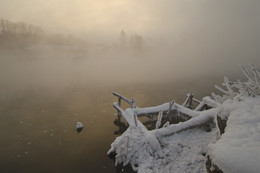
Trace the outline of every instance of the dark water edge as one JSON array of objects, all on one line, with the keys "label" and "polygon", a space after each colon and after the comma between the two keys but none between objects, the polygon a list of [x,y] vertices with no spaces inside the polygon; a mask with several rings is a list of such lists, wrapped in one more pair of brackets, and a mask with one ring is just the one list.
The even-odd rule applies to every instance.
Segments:
[{"label": "dark water edge", "polygon": [[[124,84],[115,86],[109,85],[95,87],[86,85],[82,86],[75,85],[62,90],[50,88],[27,88],[19,90],[12,90],[5,87],[1,87],[0,92],[1,96],[0,101],[0,141],[1,145],[0,168],[0,172],[19,172],[23,173],[38,172],[72,172],[76,173],[87,172],[118,172],[124,168],[119,167],[114,167],[114,161],[106,156],[111,144],[117,136],[113,133],[119,129],[112,123],[116,117],[116,111],[111,105],[117,100],[111,93],[115,91],[129,98],[134,97],[139,107],[153,106],[167,102],[173,99],[178,103],[182,103],[185,99],[188,92],[193,92],[196,98],[200,99],[204,96],[209,95],[214,88],[214,84],[220,84],[222,77],[199,79],[194,80],[172,81],[161,83],[146,83]],[[84,124],[84,130],[78,134],[75,128],[77,120]]]}]

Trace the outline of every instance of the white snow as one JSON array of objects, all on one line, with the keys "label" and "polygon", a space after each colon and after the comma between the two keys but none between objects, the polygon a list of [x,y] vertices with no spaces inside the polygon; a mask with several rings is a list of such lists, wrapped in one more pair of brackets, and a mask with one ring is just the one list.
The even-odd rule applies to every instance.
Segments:
[{"label": "white snow", "polygon": [[160,127],[163,115],[163,111],[160,111],[158,115],[157,121],[156,124],[156,129],[158,129]]},{"label": "white snow", "polygon": [[[148,114],[152,112],[158,112],[162,110],[163,111],[168,111],[170,106],[170,104],[168,103],[164,103],[164,104],[157,106],[153,107],[141,108],[134,108],[133,111],[138,115]],[[175,102],[171,108],[171,110],[176,110],[187,115],[192,116],[190,117],[195,117],[199,115],[200,113],[199,111],[195,111],[184,107],[176,103]]]},{"label": "white snow", "polygon": [[201,154],[207,153],[207,145],[212,142],[216,141],[215,135],[218,130],[214,129],[210,132],[206,132],[200,129],[191,129],[177,133],[168,137],[162,137],[162,143],[167,146],[162,149],[163,150],[158,150],[153,159],[149,162],[142,166],[138,172],[151,172],[152,169],[154,172],[167,173],[202,173],[206,172],[205,163],[206,158]]},{"label": "white snow", "polygon": [[161,135],[170,135],[177,132],[188,129],[188,128],[195,127],[201,124],[205,123],[210,120],[214,118],[215,117],[217,113],[217,109],[209,109],[211,110],[202,111],[200,115],[187,121],[178,123],[179,124],[173,124],[168,126],[164,128],[157,129],[152,131],[152,133],[156,133]]},{"label": "white snow", "polygon": [[213,108],[214,108],[220,105],[220,104],[215,101],[208,96],[206,97],[204,97],[200,103],[194,110],[196,111],[201,110],[204,105],[207,105]]},{"label": "white snow", "polygon": [[[116,160],[115,165],[122,163],[125,165],[130,164],[135,171],[142,172],[159,172],[175,172],[179,173],[188,172],[206,172],[205,163],[205,157],[201,154],[207,152],[207,146],[211,141],[216,139],[217,131],[215,127],[211,132],[206,132],[197,129],[187,130],[190,127],[194,127],[208,121],[216,116],[217,112],[217,109],[210,109],[212,110],[202,111],[200,115],[185,122],[174,125],[170,125],[162,128],[149,131],[143,126],[136,126],[131,125],[123,135],[119,137],[111,144],[111,148],[108,153],[116,152]],[[127,109],[123,114],[127,113],[127,117],[133,113],[131,109]]]},{"label": "white snow", "polygon": [[162,148],[158,147],[158,143],[154,136],[148,133],[144,132],[142,128],[131,126],[124,134],[116,139],[111,146],[111,149],[108,154],[114,150],[116,151],[116,165],[120,163],[124,165],[130,164],[134,169],[141,173],[152,172],[169,173],[173,172],[178,173],[206,173],[205,162],[206,158],[202,154],[207,152],[207,145],[212,142],[216,141],[215,135],[217,132],[216,128],[210,132],[206,132],[200,129],[195,129],[183,131],[175,134],[168,137],[162,137],[161,142],[166,146]]},{"label": "white snow", "polygon": [[[112,143],[111,148],[108,154],[114,151],[117,153],[116,158],[116,165],[120,163],[132,165],[133,169],[141,173],[150,172],[172,172],[179,173],[196,172],[200,173],[206,172],[205,162],[206,158],[202,153],[210,155],[213,163],[226,173],[257,173],[260,169],[260,96],[254,97],[248,97],[242,96],[237,97],[232,100],[227,100],[219,107],[204,111],[202,111],[200,115],[185,122],[150,131],[144,128],[131,126],[123,135],[119,137]],[[210,132],[206,132],[198,128],[188,129],[188,127],[193,127],[214,118],[217,114],[223,118],[228,118],[226,130],[218,141],[218,131],[216,127]]]},{"label": "white snow", "polygon": [[[159,114],[156,129],[150,131],[137,119],[137,123],[134,123],[134,115],[140,115],[169,110],[171,104],[167,103],[158,106],[146,108],[137,108],[122,110],[120,106],[116,103],[114,105],[122,114],[127,121],[130,127],[119,137],[111,144],[111,148],[108,153],[116,152],[115,165],[122,163],[125,165],[130,164],[134,170],[143,173],[147,172],[160,173],[174,172],[175,173],[202,173],[206,172],[205,162],[206,160],[205,153],[212,159],[212,163],[216,165],[225,173],[255,173],[260,172],[260,76],[260,70],[253,65],[250,65],[251,73],[242,67],[243,72],[248,79],[248,82],[231,82],[225,76],[223,86],[227,87],[227,91],[217,86],[216,88],[225,94],[221,96],[212,93],[214,100],[209,97],[204,97],[201,103],[195,110],[191,110],[175,103],[172,105],[171,110],[176,110],[185,114],[191,117],[188,121],[170,125],[168,123],[161,128],[158,128],[161,122],[162,114]],[[225,129],[225,133],[219,136],[219,130],[216,122],[217,116],[227,120],[227,125]],[[212,120],[216,126],[210,132],[206,132],[199,128],[194,128]],[[198,111],[206,104],[214,108],[203,111]]]},{"label": "white snow", "polygon": [[[129,126],[135,126],[136,123],[137,123],[137,126],[141,127],[146,129],[144,125],[137,119],[135,119],[134,115],[135,116],[136,116],[134,111],[133,110],[129,108],[125,110],[124,110],[120,107],[118,103],[114,103],[113,106],[117,108],[117,110],[120,110],[122,115],[127,122],[128,122]],[[134,121],[138,121],[136,122]]]},{"label": "white snow", "polygon": [[229,114],[227,125],[225,132],[221,137],[215,144],[211,144],[209,153],[211,157],[213,162],[222,170],[227,173],[256,173],[260,171],[260,107],[260,96],[256,97],[243,97],[239,99],[242,101],[226,101],[221,108],[221,113],[225,117]]}]

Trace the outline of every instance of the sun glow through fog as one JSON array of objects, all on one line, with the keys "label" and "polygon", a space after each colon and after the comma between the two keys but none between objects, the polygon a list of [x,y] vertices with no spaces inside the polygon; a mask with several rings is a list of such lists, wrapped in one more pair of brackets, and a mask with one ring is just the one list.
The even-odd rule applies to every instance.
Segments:
[{"label": "sun glow through fog", "polygon": [[[16,0],[7,1],[5,0],[0,7],[0,16],[17,21],[25,21],[36,24],[51,31],[68,32],[99,32],[97,31],[107,32],[113,30],[113,32],[117,32],[122,29],[127,29],[130,31],[144,32],[150,27],[148,27],[152,20],[154,20],[152,12],[149,9],[149,5],[145,6],[144,3],[134,0],[91,0],[77,0],[73,1],[63,0],[49,0],[45,1],[37,0],[32,1],[26,0],[22,1]],[[15,14],[11,13],[16,10]],[[150,3],[151,6],[154,3]]]}]

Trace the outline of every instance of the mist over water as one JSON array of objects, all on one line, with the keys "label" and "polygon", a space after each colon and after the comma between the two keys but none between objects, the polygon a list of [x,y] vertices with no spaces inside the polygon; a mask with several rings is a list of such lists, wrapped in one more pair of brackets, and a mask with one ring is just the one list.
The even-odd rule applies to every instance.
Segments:
[{"label": "mist over water", "polygon": [[[174,99],[178,104],[184,102],[187,92],[193,92],[196,98],[200,99],[204,96],[210,95],[215,85],[220,83],[223,78],[222,73],[204,73],[206,69],[201,69],[200,65],[185,63],[174,63],[170,55],[165,57],[163,50],[147,48],[140,54],[134,56],[133,52],[121,51],[117,49],[103,52],[88,48],[89,54],[83,56],[71,51],[62,52],[51,50],[46,51],[43,46],[27,50],[8,50],[2,49],[0,68],[0,114],[1,123],[0,127],[1,145],[4,149],[0,158],[0,168],[6,172],[73,172],[117,172],[122,170],[114,167],[114,162],[107,157],[106,153],[116,136],[114,132],[119,130],[113,123],[116,117],[116,110],[111,106],[117,99],[110,94],[115,91],[129,98],[135,98],[138,106],[145,107],[158,105]],[[78,121],[84,123],[84,128],[81,133],[77,133],[75,126]],[[237,75],[231,74],[234,79]]]},{"label": "mist over water", "polygon": [[226,60],[216,58],[211,60],[197,58],[193,59],[188,58],[188,52],[177,50],[169,50],[158,47],[154,47],[145,49],[141,56],[118,52],[107,52],[100,54],[93,54],[80,57],[71,52],[61,55],[54,52],[34,52],[33,55],[22,54],[13,49],[10,54],[6,53],[1,55],[0,71],[1,87],[6,87],[9,89],[20,89],[34,87],[40,87],[62,89],[68,87],[90,85],[88,86],[115,85],[130,83],[147,82],[158,83],[156,82],[176,81],[181,79],[185,79],[189,80],[204,77],[229,75],[233,75],[240,72],[239,65],[255,61],[257,66],[259,61],[250,58],[241,60],[235,58],[232,63],[226,64]]},{"label": "mist over water", "polygon": [[[260,14],[260,2],[253,0],[246,1],[240,0],[217,1],[219,0],[207,1],[202,0],[196,1],[186,0],[182,1],[130,0],[125,1],[117,0],[98,0],[94,2],[78,0],[74,2],[69,2],[62,0],[57,0],[44,2],[37,0],[33,2],[26,0],[22,2],[15,0],[10,1],[2,0],[0,6],[0,17],[16,22],[26,22],[40,27],[47,33],[57,33],[56,37],[60,39],[59,34],[69,35],[75,35],[85,41],[84,45],[78,44],[84,52],[71,52],[67,50],[57,53],[48,45],[37,45],[31,49],[30,54],[35,54],[29,56],[32,61],[14,62],[11,68],[7,67],[1,69],[1,74],[6,73],[7,68],[10,76],[2,77],[16,80],[21,77],[23,83],[27,82],[26,73],[30,74],[35,81],[43,84],[67,83],[73,80],[98,82],[103,81],[110,82],[117,77],[116,81],[154,81],[175,79],[187,76],[213,75],[222,73],[227,74],[238,72],[238,65],[251,62],[259,65],[260,24],[258,19]],[[121,30],[125,31],[127,43],[123,46],[130,46],[131,36],[136,34],[142,37],[142,54],[129,51],[119,51]],[[13,57],[20,59],[26,59],[27,55],[21,52]],[[83,57],[82,61],[78,61],[70,57]],[[9,55],[5,56],[1,51],[1,58],[9,59]],[[6,66],[2,62],[0,66]]]},{"label": "mist over water", "polygon": [[[79,56],[74,52],[62,52],[50,50],[45,52],[45,47],[41,46],[36,49],[22,50],[1,50],[0,77],[1,81],[0,88],[0,105],[1,125],[0,130],[2,153],[0,160],[0,168],[6,172],[77,172],[115,172],[119,171],[114,166],[114,162],[107,157],[106,153],[115,137],[114,132],[119,129],[113,123],[116,117],[116,110],[111,106],[117,99],[110,94],[115,91],[129,98],[135,98],[139,107],[158,105],[174,99],[179,103],[183,102],[187,92],[194,92],[197,98],[210,94],[210,90],[219,78],[210,78],[206,76],[194,79],[184,74],[184,77],[179,77],[179,72],[166,63],[156,59],[155,54],[132,56],[125,52],[117,51],[110,53],[93,52],[85,57]],[[81,133],[77,133],[75,126],[78,121],[84,123],[84,128]]]},{"label": "mist over water", "polygon": [[[98,0],[94,2],[78,0],[73,2],[58,0],[43,2],[37,0],[33,2],[26,0],[22,2],[15,0],[9,1],[3,0],[0,5],[0,16],[17,23],[24,22],[41,27],[47,36],[53,34],[52,42],[40,41],[24,50],[17,51],[13,50],[7,52],[1,49],[1,81],[6,84],[29,85],[67,86],[76,83],[91,84],[104,82],[105,84],[146,81],[158,82],[178,79],[187,77],[191,78],[209,75],[225,75],[239,72],[239,65],[251,62],[259,65],[260,24],[258,20],[260,13],[260,2],[252,0],[247,1],[239,0],[217,1],[219,0],[207,1],[202,0],[196,1],[186,0],[182,1],[130,0],[125,1],[117,0]],[[75,38],[82,41],[74,45]],[[121,38],[123,30],[125,38]]]}]

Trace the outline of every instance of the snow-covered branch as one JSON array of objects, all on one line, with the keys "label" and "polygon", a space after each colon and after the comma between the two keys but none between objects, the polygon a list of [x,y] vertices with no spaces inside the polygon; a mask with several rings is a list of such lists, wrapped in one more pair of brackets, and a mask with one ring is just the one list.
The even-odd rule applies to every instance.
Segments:
[{"label": "snow-covered branch", "polygon": [[194,110],[197,111],[201,111],[202,110],[204,106],[209,106],[207,107],[215,108],[220,105],[220,104],[208,96],[204,97],[200,103]]},{"label": "snow-covered branch", "polygon": [[213,119],[214,119],[218,112],[218,110],[216,109],[212,109],[208,110],[202,111],[200,115],[196,117],[190,119],[184,122],[181,122],[177,124],[173,124],[168,126],[167,127],[153,130],[152,132],[154,135],[158,134],[161,136],[166,136],[171,135],[177,132],[191,128],[193,128],[197,126],[201,125]]},{"label": "snow-covered branch", "polygon": [[158,129],[160,127],[163,115],[163,111],[161,110],[158,115],[158,119],[156,123],[156,129]]},{"label": "snow-covered branch", "polygon": [[258,95],[260,95],[260,70],[253,64],[249,64],[249,70],[248,70],[243,66],[241,64],[241,69],[244,75],[247,79],[247,81],[246,82],[242,82],[238,80],[237,82],[232,82],[226,77],[224,77],[224,81],[223,86],[227,88],[227,90],[225,90],[218,86],[217,85],[215,86],[223,95],[222,97],[217,95],[214,93],[212,93],[213,98],[218,102],[221,103],[228,99],[232,99],[237,96],[250,96],[254,97]]},{"label": "snow-covered branch", "polygon": [[[152,113],[157,113],[161,110],[164,111],[168,111],[169,113],[169,109],[171,111],[175,110],[186,115],[190,117],[194,117],[198,116],[200,112],[199,111],[195,111],[185,107],[176,103],[175,103],[172,105],[171,105],[168,103],[164,103],[164,104],[153,107],[141,108],[134,108],[133,110],[138,116],[151,114]],[[171,109],[168,108],[172,107],[171,108]]]}]

